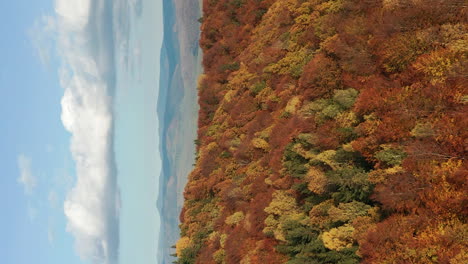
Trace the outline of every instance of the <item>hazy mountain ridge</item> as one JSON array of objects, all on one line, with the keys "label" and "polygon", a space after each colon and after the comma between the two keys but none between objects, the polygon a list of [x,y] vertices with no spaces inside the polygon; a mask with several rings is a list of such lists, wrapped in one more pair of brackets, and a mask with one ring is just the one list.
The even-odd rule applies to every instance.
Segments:
[{"label": "hazy mountain ridge", "polygon": [[195,147],[193,142],[196,136],[196,126],[198,107],[197,102],[196,79],[200,70],[198,52],[193,52],[194,47],[198,47],[199,32],[197,20],[199,16],[199,10],[198,1],[178,1],[164,0],[164,38],[161,53],[161,67],[160,90],[157,113],[160,119],[160,129],[161,143],[160,148],[163,164],[160,180],[160,194],[157,204],[158,209],[161,215],[161,227],[159,253],[159,263],[171,263],[175,259],[170,256],[175,250],[171,248],[179,237],[179,215],[182,207],[183,199],[182,193],[194,160]]}]

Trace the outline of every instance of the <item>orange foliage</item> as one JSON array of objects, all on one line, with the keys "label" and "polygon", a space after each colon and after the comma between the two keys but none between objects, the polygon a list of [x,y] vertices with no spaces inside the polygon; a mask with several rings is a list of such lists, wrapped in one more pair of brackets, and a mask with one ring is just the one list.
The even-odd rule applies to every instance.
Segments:
[{"label": "orange foliage", "polygon": [[[465,257],[460,253],[467,250],[467,244],[460,234],[466,232],[468,188],[467,184],[468,120],[466,61],[467,7],[457,0],[402,1],[340,0],[204,0],[200,45],[203,50],[204,77],[199,83],[198,159],[185,190],[185,204],[181,216],[183,234],[200,245],[195,257],[195,263],[215,263],[213,257],[224,258],[225,263],[284,263],[295,255],[279,253],[276,246],[285,244],[263,233],[268,214],[263,210],[269,205],[276,190],[289,190],[309,218],[300,223],[322,234],[343,223],[333,223],[328,212],[330,206],[357,200],[382,213],[382,217],[363,213],[351,224],[356,231],[348,246],[357,248],[363,263],[456,263]],[[225,219],[236,212],[243,212],[245,218],[240,225],[227,225]],[[355,91],[358,97],[346,98],[347,106],[333,96],[337,91]],[[306,174],[314,166],[324,174],[318,178]],[[306,115],[298,109],[306,105],[311,106]],[[323,254],[341,252],[323,247]],[[320,211],[320,224],[314,213]],[[353,117],[351,122],[344,122],[345,117]],[[355,187],[369,188],[369,193]],[[321,182],[307,182],[316,178]],[[254,164],[262,169],[251,169]]]}]

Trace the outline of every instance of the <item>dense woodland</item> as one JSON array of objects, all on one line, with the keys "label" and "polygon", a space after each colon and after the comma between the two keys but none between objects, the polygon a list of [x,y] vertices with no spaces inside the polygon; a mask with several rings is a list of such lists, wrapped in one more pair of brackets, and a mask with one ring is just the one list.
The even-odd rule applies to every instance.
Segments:
[{"label": "dense woodland", "polygon": [[467,66],[468,44],[467,2],[463,0],[204,0],[201,22],[204,75],[199,78],[199,124],[196,161],[185,190],[185,205],[181,215],[181,238],[176,245],[177,263],[277,264],[364,263],[438,263],[457,264],[468,263],[468,162],[468,93]]}]

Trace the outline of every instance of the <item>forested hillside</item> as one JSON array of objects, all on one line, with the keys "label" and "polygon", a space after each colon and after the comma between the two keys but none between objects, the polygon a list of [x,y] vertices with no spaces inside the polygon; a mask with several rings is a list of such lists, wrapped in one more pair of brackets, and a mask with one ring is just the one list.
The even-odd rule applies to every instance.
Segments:
[{"label": "forested hillside", "polygon": [[199,123],[196,163],[185,190],[185,204],[181,216],[181,238],[176,245],[177,263],[277,264],[350,263],[468,263],[468,164],[466,160],[468,149],[468,90],[467,70],[468,41],[467,2],[460,0],[204,0],[201,22],[204,75],[199,78]]}]

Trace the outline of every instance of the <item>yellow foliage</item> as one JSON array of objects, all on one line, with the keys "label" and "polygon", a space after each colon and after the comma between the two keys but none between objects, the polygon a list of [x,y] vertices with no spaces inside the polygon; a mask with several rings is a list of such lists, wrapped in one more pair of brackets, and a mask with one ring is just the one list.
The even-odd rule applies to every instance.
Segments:
[{"label": "yellow foliage", "polygon": [[[275,216],[270,214],[264,221],[265,227],[262,232],[268,236],[275,236],[276,238],[275,232],[276,228],[277,229],[279,222],[275,217]],[[277,238],[278,240],[282,240],[281,239]]]},{"label": "yellow foliage", "polygon": [[280,33],[280,26],[277,22],[278,17],[282,12],[285,8],[286,5],[292,7],[296,5],[297,0],[281,0],[279,1],[275,1],[270,7],[267,12],[263,15],[261,23],[253,30],[252,35],[252,39],[251,43],[244,51],[241,55],[244,61],[251,61],[258,64],[261,64],[263,60],[263,51],[265,47],[272,46],[273,42]]},{"label": "yellow foliage", "polygon": [[256,138],[252,139],[252,145],[256,148],[261,149],[265,151],[268,151],[270,147],[269,148],[269,143],[265,140],[261,138]]},{"label": "yellow foliage", "polygon": [[434,167],[434,174],[443,174],[445,175],[452,174],[459,168],[463,165],[463,164],[462,160],[451,159],[443,163],[439,166]]},{"label": "yellow foliage", "polygon": [[313,8],[312,3],[305,1],[307,2],[302,3],[299,8],[298,7],[295,11],[300,17],[300,15],[309,14],[312,12]]},{"label": "yellow foliage", "polygon": [[[200,212],[204,212],[209,213],[210,217],[214,219],[218,217],[221,209],[222,209],[220,205],[215,202],[215,200],[210,201],[212,202],[207,203],[201,208]],[[212,175],[211,173],[210,175]]]},{"label": "yellow foliage", "polygon": [[222,123],[227,115],[227,112],[221,107],[217,109],[213,118],[213,123],[216,124]]},{"label": "yellow foliage", "polygon": [[369,181],[375,184],[379,183],[384,182],[388,175],[397,174],[395,173],[400,173],[404,172],[404,169],[400,166],[398,165],[393,167],[385,169],[379,169],[371,171],[368,175],[368,177]]},{"label": "yellow foliage", "polygon": [[227,128],[226,123],[223,123],[223,125],[215,124],[212,125],[208,127],[206,134],[208,136],[212,136],[217,137],[217,136],[219,137],[221,133],[219,132]]},{"label": "yellow foliage", "polygon": [[[188,229],[186,233],[188,237],[189,237],[196,233],[197,230],[200,230],[201,226],[201,223],[199,222],[190,222],[188,225]],[[188,216],[189,215],[194,213],[191,212],[193,209],[189,211],[187,211]]]},{"label": "yellow foliage", "polygon": [[335,157],[336,151],[334,150],[327,150],[323,152],[322,152],[315,156],[315,159],[320,161],[323,162],[329,166],[334,170],[338,169],[339,168],[339,164],[334,160],[334,155]]},{"label": "yellow foliage", "polygon": [[222,264],[226,263],[225,258],[226,254],[224,249],[220,249],[213,253],[213,260],[218,264]]},{"label": "yellow foliage", "polygon": [[268,207],[267,207],[263,210],[269,214],[279,215],[283,215],[290,214],[297,211],[298,209],[295,198],[285,191],[279,190],[278,190],[273,193],[273,198],[271,202]]},{"label": "yellow foliage", "polygon": [[219,232],[217,231],[215,231],[211,233],[210,234],[208,237],[209,240],[212,241],[216,241],[214,240],[218,239],[219,235]]},{"label": "yellow foliage", "polygon": [[225,219],[225,223],[228,225],[232,226],[236,225],[240,222],[245,218],[244,213],[241,211],[237,212],[235,212],[235,213],[229,216]]},{"label": "yellow foliage", "polygon": [[341,105],[341,106],[346,108],[346,109],[350,108],[354,104],[359,92],[356,90],[352,88],[347,88],[349,89],[341,90],[334,90],[334,93],[333,100]]},{"label": "yellow foliage", "polygon": [[274,124],[270,126],[261,131],[255,133],[255,137],[256,136],[258,137],[266,140],[269,139],[270,136],[273,129]]},{"label": "yellow foliage", "polygon": [[298,96],[293,96],[288,102],[285,108],[285,111],[289,113],[294,114],[296,113],[300,103],[300,97]]},{"label": "yellow foliage", "polygon": [[285,241],[285,237],[282,231],[282,223],[289,219],[298,220],[303,220],[307,218],[304,214],[300,212],[296,202],[295,198],[286,192],[281,190],[278,190],[273,193],[273,198],[269,206],[264,209],[269,215],[265,220],[265,227],[262,231],[267,235],[274,236],[276,240]]},{"label": "yellow foliage", "polygon": [[230,142],[230,146],[233,148],[237,148],[241,143],[241,139],[237,137],[233,139]]},{"label": "yellow foliage", "polygon": [[321,12],[322,13],[335,13],[341,10],[342,9],[343,1],[326,1],[320,4],[315,7],[316,10]]},{"label": "yellow foliage", "polygon": [[425,74],[429,77],[432,84],[440,83],[441,82],[445,82],[447,76],[451,71],[454,66],[459,65],[460,61],[466,58],[466,54],[462,55],[457,53],[446,50],[437,50],[426,56],[423,57],[414,63],[414,67]]},{"label": "yellow foliage", "polygon": [[325,119],[336,118],[342,111],[342,107],[335,103],[329,100],[323,99],[317,99],[317,100],[304,104],[300,111],[301,114],[306,117],[310,116],[314,114],[317,114],[319,118],[325,120]]},{"label": "yellow foliage", "polygon": [[348,224],[336,228],[333,228],[329,231],[323,233],[322,238],[325,247],[331,250],[335,250],[339,251],[345,248],[351,248],[354,242],[353,234],[355,228]]},{"label": "yellow foliage", "polygon": [[201,160],[205,159],[209,152],[217,148],[218,148],[218,144],[215,142],[210,142],[206,147],[202,147],[199,152],[199,156],[200,160]]},{"label": "yellow foliage", "polygon": [[191,242],[189,237],[181,237],[176,243],[176,252],[177,256],[181,256],[181,254],[183,250],[191,245]]},{"label": "yellow foliage", "polygon": [[310,133],[302,133],[297,136],[297,138],[300,140],[302,140],[308,143],[308,144],[315,145],[318,141],[319,139],[317,135]]},{"label": "yellow foliage", "polygon": [[309,60],[312,54],[310,50],[306,47],[302,47],[299,51],[291,51],[286,54],[286,56],[277,62],[269,65],[270,66],[265,67],[264,72],[271,73],[276,73],[281,75],[290,74],[294,77],[299,77],[302,72],[302,68]]},{"label": "yellow foliage", "polygon": [[456,92],[455,96],[454,97],[455,101],[458,103],[464,104],[468,104],[468,95],[465,95],[459,92]]},{"label": "yellow foliage", "polygon": [[450,178],[463,164],[463,160],[450,159],[445,162],[438,164],[434,162],[436,165],[432,167],[432,172],[430,180],[433,184],[437,184],[437,191],[432,193],[432,199],[427,204],[435,204],[432,206],[440,206],[440,202],[447,201],[460,197],[466,196],[466,190],[456,188],[453,183],[446,178]]},{"label": "yellow foliage", "polygon": [[273,90],[269,87],[265,87],[257,94],[256,99],[260,102],[266,103],[264,102],[266,102],[271,99],[273,95],[274,97]]},{"label": "yellow foliage", "polygon": [[[375,132],[382,122],[383,121],[378,120],[373,114],[369,115],[363,117],[367,120],[365,121],[359,125],[360,127],[366,135],[370,135],[375,133]],[[367,119],[365,118],[368,117]]]},{"label": "yellow foliage", "polygon": [[353,152],[355,151],[353,147],[352,146],[352,142],[345,144],[342,145],[343,150],[345,150],[347,152]]},{"label": "yellow foliage", "polygon": [[239,70],[233,73],[233,77],[232,78],[229,82],[229,88],[233,89],[234,90],[240,90],[248,88],[249,84],[250,81],[255,78],[255,75],[249,72],[245,64],[241,63]]},{"label": "yellow foliage", "polygon": [[202,87],[202,83],[206,77],[206,75],[205,74],[201,74],[198,76],[197,85],[198,89],[201,89]]},{"label": "yellow foliage", "polygon": [[294,12],[296,9],[298,4],[298,0],[277,0],[283,8],[284,9],[288,9],[289,12]]},{"label": "yellow foliage", "polygon": [[308,171],[305,177],[306,181],[308,181],[308,189],[314,193],[318,194],[322,194],[325,192],[328,182],[328,181],[324,173],[319,169],[315,167],[311,167]]},{"label": "yellow foliage", "polygon": [[224,101],[228,102],[232,102],[230,101],[236,96],[237,92],[237,90],[229,90],[224,96]]},{"label": "yellow foliage", "polygon": [[323,41],[320,43],[321,49],[327,52],[334,52],[334,49],[335,43],[339,41],[339,37],[338,34],[334,34],[334,35],[328,37]]},{"label": "yellow foliage", "polygon": [[301,15],[296,18],[295,19],[295,23],[303,25],[309,25],[311,21],[311,16],[308,14],[305,14]]},{"label": "yellow foliage", "polygon": [[461,250],[455,257],[450,260],[450,264],[464,264],[468,263],[468,248],[465,248],[465,250]]},{"label": "yellow foliage", "polygon": [[465,33],[468,31],[468,25],[459,23],[455,24],[448,23],[450,24],[445,24],[440,27],[441,34],[442,38],[442,42],[446,44],[446,45],[451,51],[456,52],[464,53],[468,52],[468,34]]},{"label": "yellow foliage", "polygon": [[255,178],[270,174],[270,170],[267,168],[260,165],[260,162],[252,162],[247,166],[247,170],[245,172],[246,175],[251,178]]},{"label": "yellow foliage", "polygon": [[380,221],[382,214],[381,216],[380,208],[378,207],[372,207],[372,208],[368,210],[368,214],[369,216],[372,220],[374,222]]},{"label": "yellow foliage", "polygon": [[215,149],[218,148],[218,144],[216,142],[212,142],[208,144],[205,149],[207,150],[205,151],[210,151]]},{"label": "yellow foliage", "polygon": [[316,155],[310,151],[305,150],[301,144],[299,143],[298,143],[293,146],[292,150],[296,153],[307,159],[312,159],[316,157]]},{"label": "yellow foliage", "polygon": [[335,120],[336,120],[341,127],[351,127],[357,124],[358,122],[356,114],[354,112],[350,111],[351,112],[346,112],[338,114]]},{"label": "yellow foliage", "polygon": [[411,134],[412,136],[420,138],[432,136],[435,134],[434,130],[432,129],[432,125],[429,123],[417,123],[415,127],[411,130]]},{"label": "yellow foliage", "polygon": [[310,225],[310,220],[304,213],[298,212],[293,212],[288,214],[287,214],[276,217],[273,215],[269,215],[265,220],[265,227],[262,232],[268,236],[272,236],[276,239],[280,241],[286,241],[285,234],[283,233],[284,227],[284,223],[285,223],[291,220],[297,221],[305,225]]},{"label": "yellow foliage", "polygon": [[351,222],[356,218],[362,216],[368,216],[372,206],[370,206],[361,202],[354,201],[347,203],[341,203],[337,206],[333,206],[328,210],[328,214],[331,219],[335,222],[339,221],[344,222]]},{"label": "yellow foliage", "polygon": [[227,234],[224,233],[220,235],[220,244],[221,248],[224,248],[225,247],[225,243],[227,239]]},{"label": "yellow foliage", "polygon": [[[451,250],[456,250],[460,253],[452,257],[449,263],[463,264],[467,263],[468,257],[466,253],[468,248],[468,244],[466,243],[468,235],[468,226],[455,217],[454,219],[440,221],[436,220],[433,222],[437,222],[419,229],[414,239],[422,244],[417,250],[409,248],[405,248],[409,263],[437,263],[440,252],[450,249]],[[446,241],[452,242],[447,246]]]}]

